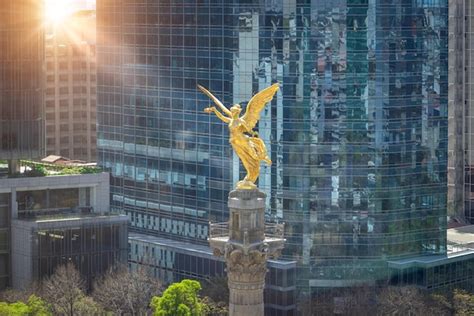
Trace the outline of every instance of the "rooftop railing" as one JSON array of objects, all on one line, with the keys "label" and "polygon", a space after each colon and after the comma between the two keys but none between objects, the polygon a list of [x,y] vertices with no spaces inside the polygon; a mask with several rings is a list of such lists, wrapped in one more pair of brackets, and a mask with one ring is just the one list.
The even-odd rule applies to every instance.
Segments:
[{"label": "rooftop railing", "polygon": [[[209,234],[210,238],[216,238],[229,236],[229,226],[228,222],[222,222],[220,223],[210,223],[210,232]],[[265,236],[271,238],[284,238],[284,224],[274,223],[265,223]]]},{"label": "rooftop railing", "polygon": [[209,237],[212,238],[216,238],[229,236],[229,226],[228,222],[222,222],[220,223],[210,223],[210,228]]},{"label": "rooftop railing", "polygon": [[451,254],[466,251],[470,251],[474,250],[474,241],[466,243],[458,243],[450,241],[448,241],[447,246],[447,250],[448,254]]},{"label": "rooftop railing", "polygon": [[93,215],[93,208],[89,206],[83,206],[85,207],[65,208],[54,208],[31,210],[22,210],[18,211],[18,218],[27,220],[34,219],[59,218],[81,216],[88,216]]}]

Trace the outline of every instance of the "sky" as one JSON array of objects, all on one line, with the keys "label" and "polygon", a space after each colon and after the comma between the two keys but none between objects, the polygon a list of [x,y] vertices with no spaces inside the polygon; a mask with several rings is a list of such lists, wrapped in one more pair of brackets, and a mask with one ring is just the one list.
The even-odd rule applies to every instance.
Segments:
[{"label": "sky", "polygon": [[56,6],[66,7],[72,10],[72,11],[84,9],[95,9],[95,6],[96,0],[45,0],[46,4],[47,7],[54,6],[58,7]]},{"label": "sky", "polygon": [[65,19],[73,13],[79,10],[90,9],[95,9],[95,0],[45,0],[45,15],[46,21],[51,22],[56,24],[60,24]]}]

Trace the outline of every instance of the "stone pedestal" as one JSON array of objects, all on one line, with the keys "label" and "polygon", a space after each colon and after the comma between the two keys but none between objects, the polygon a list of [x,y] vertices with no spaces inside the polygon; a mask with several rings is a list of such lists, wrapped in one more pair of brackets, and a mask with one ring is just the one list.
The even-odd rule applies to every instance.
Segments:
[{"label": "stone pedestal", "polygon": [[264,291],[267,258],[278,257],[284,244],[283,233],[283,224],[274,224],[266,223],[264,218],[266,194],[258,190],[235,190],[229,193],[228,203],[230,214],[228,223],[210,224],[210,236],[209,241],[215,255],[225,257],[227,268],[228,283],[230,295],[229,300],[229,311],[231,316],[264,316],[264,310],[263,289]]}]

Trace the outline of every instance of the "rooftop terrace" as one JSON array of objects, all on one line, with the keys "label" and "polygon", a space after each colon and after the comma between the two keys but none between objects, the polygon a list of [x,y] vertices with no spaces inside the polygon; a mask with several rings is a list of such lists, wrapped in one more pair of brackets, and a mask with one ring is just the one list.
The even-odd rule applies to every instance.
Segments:
[{"label": "rooftop terrace", "polygon": [[6,161],[0,161],[0,178],[11,178],[34,177],[56,176],[65,175],[73,175],[97,173],[103,172],[93,163],[73,162],[75,161],[59,163],[40,162],[25,160],[20,160],[18,171],[10,174],[8,172],[8,165]]}]

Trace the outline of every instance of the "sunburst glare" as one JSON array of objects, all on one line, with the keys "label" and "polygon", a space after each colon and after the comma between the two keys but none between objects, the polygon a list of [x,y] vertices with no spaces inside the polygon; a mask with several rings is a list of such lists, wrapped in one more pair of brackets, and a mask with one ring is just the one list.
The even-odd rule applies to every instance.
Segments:
[{"label": "sunburst glare", "polygon": [[51,22],[57,24],[61,23],[64,20],[74,12],[73,0],[45,0],[45,18],[47,22]]}]

